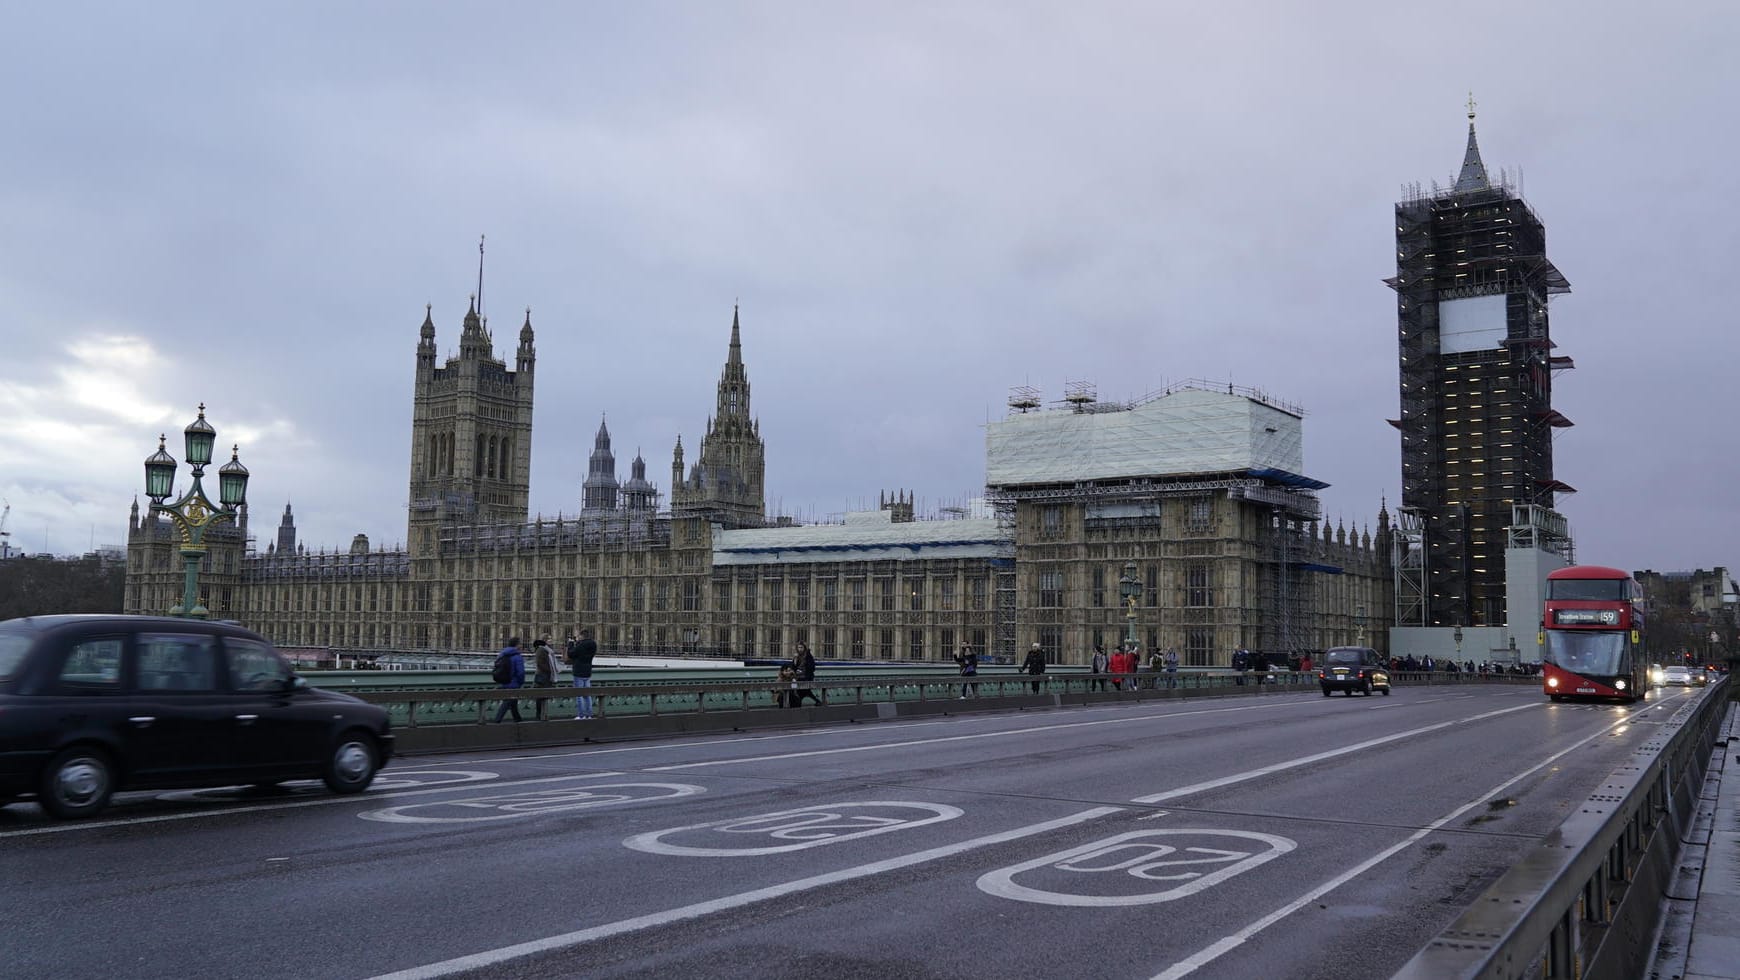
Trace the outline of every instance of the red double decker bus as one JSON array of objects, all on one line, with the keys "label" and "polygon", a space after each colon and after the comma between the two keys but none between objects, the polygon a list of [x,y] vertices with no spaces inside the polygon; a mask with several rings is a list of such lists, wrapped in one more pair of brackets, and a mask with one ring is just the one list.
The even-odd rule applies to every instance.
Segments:
[{"label": "red double decker bus", "polygon": [[1572,566],[1548,574],[1542,626],[1542,670],[1544,691],[1554,702],[1570,698],[1613,699],[1635,702],[1647,697],[1648,683],[1643,637],[1645,620],[1642,588],[1627,572],[1604,566]]}]

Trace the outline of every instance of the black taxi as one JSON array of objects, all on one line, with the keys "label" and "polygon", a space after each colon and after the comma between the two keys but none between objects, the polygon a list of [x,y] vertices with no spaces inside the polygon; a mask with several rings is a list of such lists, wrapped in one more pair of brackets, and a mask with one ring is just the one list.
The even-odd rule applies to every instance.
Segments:
[{"label": "black taxi", "polygon": [[1387,696],[1391,693],[1389,666],[1380,653],[1369,647],[1346,646],[1332,648],[1325,652],[1318,670],[1318,679],[1323,695],[1327,697],[1338,689],[1350,695],[1356,691],[1369,696],[1375,689]]},{"label": "black taxi", "polygon": [[0,804],[31,797],[56,818],[93,816],[120,790],[273,784],[294,779],[320,779],[335,793],[357,793],[366,788],[392,753],[393,739],[385,709],[343,694],[311,688],[264,637],[232,624],[187,619],[112,615],[39,616],[0,622]]}]

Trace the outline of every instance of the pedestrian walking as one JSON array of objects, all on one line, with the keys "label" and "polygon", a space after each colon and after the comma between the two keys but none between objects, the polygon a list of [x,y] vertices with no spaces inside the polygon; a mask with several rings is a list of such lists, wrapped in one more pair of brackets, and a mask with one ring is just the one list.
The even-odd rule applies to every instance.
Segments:
[{"label": "pedestrian walking", "polygon": [[[977,669],[977,657],[970,645],[963,644],[955,657],[962,677],[975,677]],[[965,700],[971,695],[976,696],[976,682],[962,682],[960,690],[960,699]]]},{"label": "pedestrian walking", "polygon": [[[590,689],[594,662],[597,652],[597,645],[589,629],[581,629],[576,637],[572,632],[568,638],[566,654],[572,674],[573,687],[578,689]],[[590,720],[593,716],[593,698],[589,695],[576,694],[576,720]]]},{"label": "pedestrian walking", "polygon": [[[797,646],[797,654],[792,665],[798,683],[813,681],[816,675],[817,663],[807,644],[800,642]],[[819,705],[826,703],[815,694],[814,690],[807,686],[799,686],[793,690],[791,707],[800,707],[806,697]]]},{"label": "pedestrian walking", "polygon": [[1031,646],[1023,662],[1023,671],[1036,679],[1031,684],[1033,693],[1040,693],[1043,683],[1036,678],[1045,673],[1046,665],[1043,649],[1040,643],[1034,642]]},{"label": "pedestrian walking", "polygon": [[534,687],[546,687],[554,685],[559,668],[556,655],[547,638],[539,638],[533,642]]},{"label": "pedestrian walking", "polygon": [[[497,656],[492,672],[492,678],[500,689],[517,689],[523,687],[525,678],[525,666],[523,654],[519,648],[521,640],[517,635],[507,639],[504,649]],[[516,723],[522,721],[517,698],[502,700],[494,719],[494,723],[501,723],[510,711]]]},{"label": "pedestrian walking", "polygon": [[[541,637],[533,642],[533,658],[534,672],[533,687],[542,689],[555,685],[560,666],[557,656],[547,637]],[[535,715],[540,721],[545,719],[547,698],[536,698],[535,703]]]},{"label": "pedestrian walking", "polygon": [[1090,671],[1094,678],[1090,683],[1090,689],[1102,691],[1107,690],[1107,683],[1104,675],[1108,669],[1109,659],[1101,643],[1095,643],[1090,664]]},{"label": "pedestrian walking", "polygon": [[1177,686],[1177,673],[1179,665],[1179,659],[1175,650],[1169,648],[1163,657],[1164,669],[1167,675],[1167,687],[1174,690]]}]

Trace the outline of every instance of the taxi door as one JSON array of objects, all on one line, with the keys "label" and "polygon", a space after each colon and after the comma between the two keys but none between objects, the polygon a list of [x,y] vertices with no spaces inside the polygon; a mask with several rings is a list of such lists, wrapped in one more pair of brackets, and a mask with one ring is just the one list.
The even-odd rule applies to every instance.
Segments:
[{"label": "taxi door", "polygon": [[139,780],[160,784],[204,782],[230,768],[231,705],[219,668],[217,638],[213,635],[163,631],[138,634],[134,646],[134,694],[124,722],[124,742],[129,771]]}]

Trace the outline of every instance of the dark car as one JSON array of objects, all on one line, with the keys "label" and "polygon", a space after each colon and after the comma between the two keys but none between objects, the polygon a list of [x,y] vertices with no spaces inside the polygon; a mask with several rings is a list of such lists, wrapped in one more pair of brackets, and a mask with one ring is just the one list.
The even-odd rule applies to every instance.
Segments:
[{"label": "dark car", "polygon": [[1381,690],[1387,697],[1391,692],[1389,668],[1383,657],[1371,647],[1335,647],[1325,652],[1318,670],[1318,678],[1323,695],[1327,696],[1339,689],[1350,695],[1356,691],[1369,695],[1375,690]]},{"label": "dark car", "polygon": [[0,805],[32,795],[49,814],[66,819],[99,813],[119,790],[273,784],[292,779],[322,779],[334,793],[358,793],[367,787],[392,753],[393,740],[385,710],[350,696],[309,687],[265,638],[233,624],[139,616],[79,615],[34,617],[0,622]]}]

